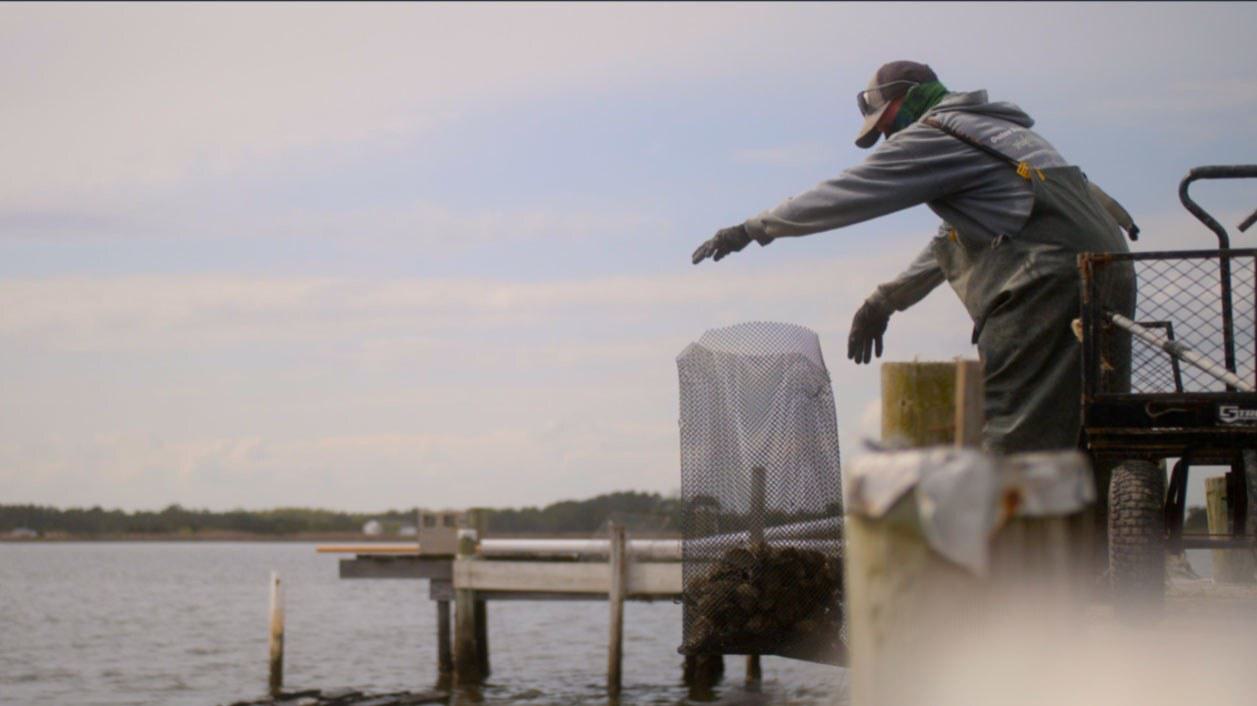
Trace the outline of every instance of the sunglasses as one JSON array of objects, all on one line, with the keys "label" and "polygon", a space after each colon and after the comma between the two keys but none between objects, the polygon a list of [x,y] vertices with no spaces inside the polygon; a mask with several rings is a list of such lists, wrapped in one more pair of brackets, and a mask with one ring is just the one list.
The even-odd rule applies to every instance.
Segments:
[{"label": "sunglasses", "polygon": [[[882,89],[895,85],[906,84],[912,86],[920,85],[919,81],[903,80],[896,80],[861,91],[857,95],[857,104],[862,115],[867,117],[883,107],[888,101],[883,97]],[[875,105],[873,99],[877,101]]]}]

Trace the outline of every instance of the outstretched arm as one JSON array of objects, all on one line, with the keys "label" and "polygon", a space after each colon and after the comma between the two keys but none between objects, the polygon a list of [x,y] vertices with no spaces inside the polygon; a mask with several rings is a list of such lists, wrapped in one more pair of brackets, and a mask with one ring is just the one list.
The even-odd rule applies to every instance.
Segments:
[{"label": "outstretched arm", "polygon": [[972,149],[938,130],[914,125],[878,147],[862,162],[792,198],[747,220],[745,224],[751,236],[757,239],[807,235],[852,225],[943,197],[970,183],[990,166],[985,159],[974,159]]},{"label": "outstretched arm", "polygon": [[743,248],[753,240],[765,245],[780,237],[807,235],[851,225],[934,200],[954,192],[979,176],[989,165],[985,159],[974,159],[971,148],[934,128],[912,126],[879,147],[864,161],[796,196],[733,227],[723,229],[693,252],[692,261],[697,264],[707,258],[718,259]]}]

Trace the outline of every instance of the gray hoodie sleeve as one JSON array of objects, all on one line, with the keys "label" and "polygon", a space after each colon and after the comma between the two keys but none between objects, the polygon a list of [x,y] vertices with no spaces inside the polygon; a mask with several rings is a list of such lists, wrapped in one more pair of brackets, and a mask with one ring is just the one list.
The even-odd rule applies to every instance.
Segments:
[{"label": "gray hoodie sleeve", "polygon": [[[887,304],[895,311],[903,311],[920,301],[938,286],[945,281],[945,276],[934,255],[931,242],[914,259],[907,268],[894,279],[878,286],[871,297]],[[939,229],[943,233],[950,227],[944,223]]]},{"label": "gray hoodie sleeve", "polygon": [[989,165],[990,159],[936,129],[912,126],[881,145],[863,162],[848,169],[835,178],[822,182],[811,189],[747,220],[745,225],[756,240],[806,235],[855,224],[949,195],[969,183]]}]

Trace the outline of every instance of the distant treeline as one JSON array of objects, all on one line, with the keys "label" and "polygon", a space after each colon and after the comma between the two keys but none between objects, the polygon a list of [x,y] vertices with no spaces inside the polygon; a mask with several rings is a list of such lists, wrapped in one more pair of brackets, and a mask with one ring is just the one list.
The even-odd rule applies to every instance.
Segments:
[{"label": "distant treeline", "polygon": [[378,514],[345,513],[319,509],[287,508],[259,511],[235,510],[220,512],[189,509],[176,504],[159,511],[141,511],[105,510],[100,507],[60,509],[46,506],[24,505],[0,505],[0,533],[6,533],[18,528],[27,528],[43,534],[62,533],[79,536],[151,534],[194,534],[204,532],[235,532],[270,535],[315,533],[358,532],[369,519],[398,521],[404,516],[413,525],[413,514],[394,511]]},{"label": "distant treeline", "polygon": [[[288,508],[258,511],[236,510],[221,512],[187,509],[179,505],[172,505],[160,511],[139,511],[105,510],[99,507],[62,509],[31,505],[0,505],[0,536],[19,528],[34,530],[42,535],[98,536],[145,535],[189,535],[221,533],[243,533],[257,535],[282,535],[361,532],[366,521],[377,520],[390,535],[403,525],[414,525],[415,510],[391,510],[379,513],[349,513],[318,509]],[[542,507],[492,509],[489,524],[490,533],[594,533],[605,528],[607,521],[614,519],[635,530],[650,530],[668,533],[679,532],[682,505],[678,498],[643,492],[615,492],[580,501],[561,501]],[[1204,508],[1191,506],[1188,510],[1185,530],[1203,532],[1206,526]]]},{"label": "distant treeline", "polygon": [[[0,536],[22,527],[45,535],[97,536],[114,535],[195,535],[203,533],[243,533],[261,535],[277,535],[360,532],[368,520],[379,521],[387,533],[395,532],[399,526],[415,524],[415,510],[391,510],[379,513],[350,513],[319,509],[287,508],[260,511],[236,510],[221,512],[191,509],[176,504],[159,511],[104,510],[100,507],[59,509],[54,507],[30,505],[0,505]],[[539,508],[494,509],[490,516],[490,532],[529,533],[595,532],[613,516],[639,528],[667,531],[675,528],[680,506],[678,500],[651,493],[618,492],[580,501],[562,501]]]},{"label": "distant treeline", "polygon": [[603,528],[609,519],[615,519],[631,529],[669,531],[678,531],[682,504],[677,497],[666,497],[656,493],[634,492],[629,491],[600,495],[587,500],[556,502],[541,508],[529,507],[518,509],[493,509],[489,519],[489,532],[524,533],[550,533],[573,532],[591,533]]}]

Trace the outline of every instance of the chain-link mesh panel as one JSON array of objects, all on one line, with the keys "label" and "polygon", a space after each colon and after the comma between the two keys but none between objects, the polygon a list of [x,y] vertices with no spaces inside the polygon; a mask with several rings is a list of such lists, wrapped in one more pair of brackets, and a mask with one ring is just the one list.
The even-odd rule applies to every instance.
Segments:
[{"label": "chain-link mesh panel", "polygon": [[832,391],[816,334],[807,329],[789,324],[754,322],[709,331],[678,356],[680,387],[680,437],[683,515],[684,636],[681,651],[687,654],[776,654],[829,662],[839,653],[842,587],[841,559],[842,505],[838,433]]},{"label": "chain-link mesh panel", "polygon": [[[1221,368],[1226,364],[1223,303],[1224,264],[1219,254],[1182,254],[1160,253],[1152,257],[1138,255],[1098,261],[1094,267],[1097,278],[1103,276],[1105,269],[1118,266],[1133,266],[1137,283],[1137,298],[1134,321],[1208,358]],[[1136,338],[1130,341],[1132,366],[1130,391],[1138,394],[1223,392],[1227,385],[1205,371],[1178,360],[1160,348]],[[1255,381],[1257,374],[1254,364],[1257,348],[1254,338],[1256,309],[1255,294],[1257,258],[1249,251],[1239,251],[1227,259],[1231,289],[1235,370],[1241,379]],[[1100,337],[1123,335],[1111,326],[1100,326]],[[1097,373],[1103,377],[1107,371],[1100,360],[1101,369]]]}]

